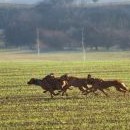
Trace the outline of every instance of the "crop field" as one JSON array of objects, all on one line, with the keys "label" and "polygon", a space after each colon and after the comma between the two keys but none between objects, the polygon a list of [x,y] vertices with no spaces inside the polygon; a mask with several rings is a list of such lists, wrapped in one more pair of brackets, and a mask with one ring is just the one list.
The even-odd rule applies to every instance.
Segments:
[{"label": "crop field", "polygon": [[99,90],[96,97],[93,93],[87,95],[82,95],[80,91],[76,88],[72,87],[72,90],[67,91],[68,97],[59,95],[51,99],[49,93],[43,93],[43,90],[38,86],[28,86],[27,83],[32,77],[37,78],[42,78],[46,75],[52,72],[58,77],[63,74],[66,73],[73,76],[82,77],[86,77],[90,73],[94,77],[105,79],[116,79],[121,81],[127,85],[130,90],[130,52],[90,52],[86,54],[86,59],[84,62],[82,57],[82,53],[44,53],[39,56],[35,54],[27,53],[28,54],[22,53],[5,52],[1,51],[0,54],[0,129],[3,130],[10,129],[8,130],[15,129],[17,130],[22,129],[35,130],[39,129],[44,130],[130,130],[130,93],[126,93],[124,98],[123,93],[117,92],[114,88],[110,88],[110,90],[106,90],[110,97],[106,97]]}]

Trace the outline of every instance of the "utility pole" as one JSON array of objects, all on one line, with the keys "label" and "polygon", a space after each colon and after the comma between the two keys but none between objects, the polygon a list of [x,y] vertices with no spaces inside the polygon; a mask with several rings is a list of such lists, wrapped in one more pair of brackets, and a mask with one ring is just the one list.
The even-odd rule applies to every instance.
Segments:
[{"label": "utility pole", "polygon": [[39,33],[39,28],[36,29],[37,35],[37,41],[36,39],[37,43],[37,54],[39,57],[40,53],[40,46]]},{"label": "utility pole", "polygon": [[82,45],[83,55],[83,59],[85,62],[86,58],[86,53],[84,43],[84,32],[85,28],[83,26],[82,31]]}]

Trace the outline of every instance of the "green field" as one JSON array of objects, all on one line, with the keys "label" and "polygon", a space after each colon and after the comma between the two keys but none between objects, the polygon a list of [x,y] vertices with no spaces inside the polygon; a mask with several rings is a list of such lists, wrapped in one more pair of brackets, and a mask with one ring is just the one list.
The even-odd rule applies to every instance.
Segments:
[{"label": "green field", "polygon": [[86,77],[90,73],[95,77],[106,79],[117,79],[123,81],[130,89],[130,52],[90,52],[86,53],[86,61],[83,61],[82,53],[61,53],[44,53],[39,56],[35,54],[19,52],[7,52],[1,51],[0,54],[0,130],[11,129],[26,129],[30,130],[35,129],[48,130],[130,130],[130,94],[127,93],[125,98],[122,93],[115,91],[115,89],[109,89],[111,90],[106,92],[111,96],[109,98],[104,95],[99,91],[97,97],[93,93],[86,96],[81,94],[81,93],[78,89],[74,88],[68,91],[69,97],[59,95],[54,97],[54,99],[51,99],[49,93],[42,93],[43,90],[37,86],[28,86],[27,83],[28,80],[33,77],[38,78],[43,78],[47,74],[53,72],[57,76],[67,73],[74,76],[81,77]]}]

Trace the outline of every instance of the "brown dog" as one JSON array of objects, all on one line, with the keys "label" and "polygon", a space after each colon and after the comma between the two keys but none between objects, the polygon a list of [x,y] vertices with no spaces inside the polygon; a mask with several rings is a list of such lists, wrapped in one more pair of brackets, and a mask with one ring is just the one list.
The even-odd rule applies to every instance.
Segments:
[{"label": "brown dog", "polygon": [[70,86],[73,86],[79,88],[79,90],[83,93],[87,91],[85,90],[88,90],[87,82],[87,78],[81,78],[70,76],[69,77],[66,73],[65,75],[61,76],[61,79],[65,81],[66,81],[66,85],[63,87],[63,91],[62,95],[64,95],[64,94],[67,90],[68,88],[69,90]]},{"label": "brown dog", "polygon": [[125,96],[125,94],[128,90],[129,93],[129,90],[127,89],[125,84],[117,80],[107,80],[107,81],[100,79],[96,78],[92,78],[91,75],[88,75],[87,82],[88,80],[88,83],[92,85],[92,89],[91,87],[90,92],[93,92],[99,90],[103,92],[107,97],[109,95],[103,90],[113,86],[115,87],[117,91],[123,92]]}]

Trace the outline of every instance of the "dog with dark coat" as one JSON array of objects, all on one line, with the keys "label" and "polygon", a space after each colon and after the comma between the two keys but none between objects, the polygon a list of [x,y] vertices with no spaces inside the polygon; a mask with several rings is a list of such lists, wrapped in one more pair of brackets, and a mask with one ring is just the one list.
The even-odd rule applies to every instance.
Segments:
[{"label": "dog with dark coat", "polygon": [[[67,83],[59,78],[61,77],[57,78],[55,77],[53,73],[50,74],[46,76],[42,79],[31,78],[30,81],[27,82],[28,85],[34,84],[33,85],[41,86],[42,88],[43,89],[44,89],[43,93],[46,93],[48,90],[50,92],[51,96],[52,99],[54,95],[55,96],[61,94],[59,93],[63,91],[63,88],[66,84]],[[58,93],[57,94],[53,91],[58,90]],[[66,94],[67,96],[67,93]]]},{"label": "dog with dark coat", "polygon": [[49,91],[52,99],[54,94],[54,96],[55,96],[59,94],[58,92],[57,94],[55,93],[54,92],[55,89],[45,80],[47,79],[42,80],[44,79],[40,80],[42,79],[31,78],[30,81],[27,82],[28,85],[33,85],[42,86],[40,87],[46,91]]},{"label": "dog with dark coat", "polygon": [[[50,74],[43,78],[42,80],[46,80],[52,87],[54,90],[58,90],[59,93],[65,90],[62,89],[65,89],[66,84],[67,86],[67,82],[64,82],[66,81],[62,79],[62,75],[61,77],[55,77],[53,73],[50,73]],[[48,90],[44,91],[44,93],[48,92],[46,91]],[[67,97],[67,92],[66,95]]]}]

